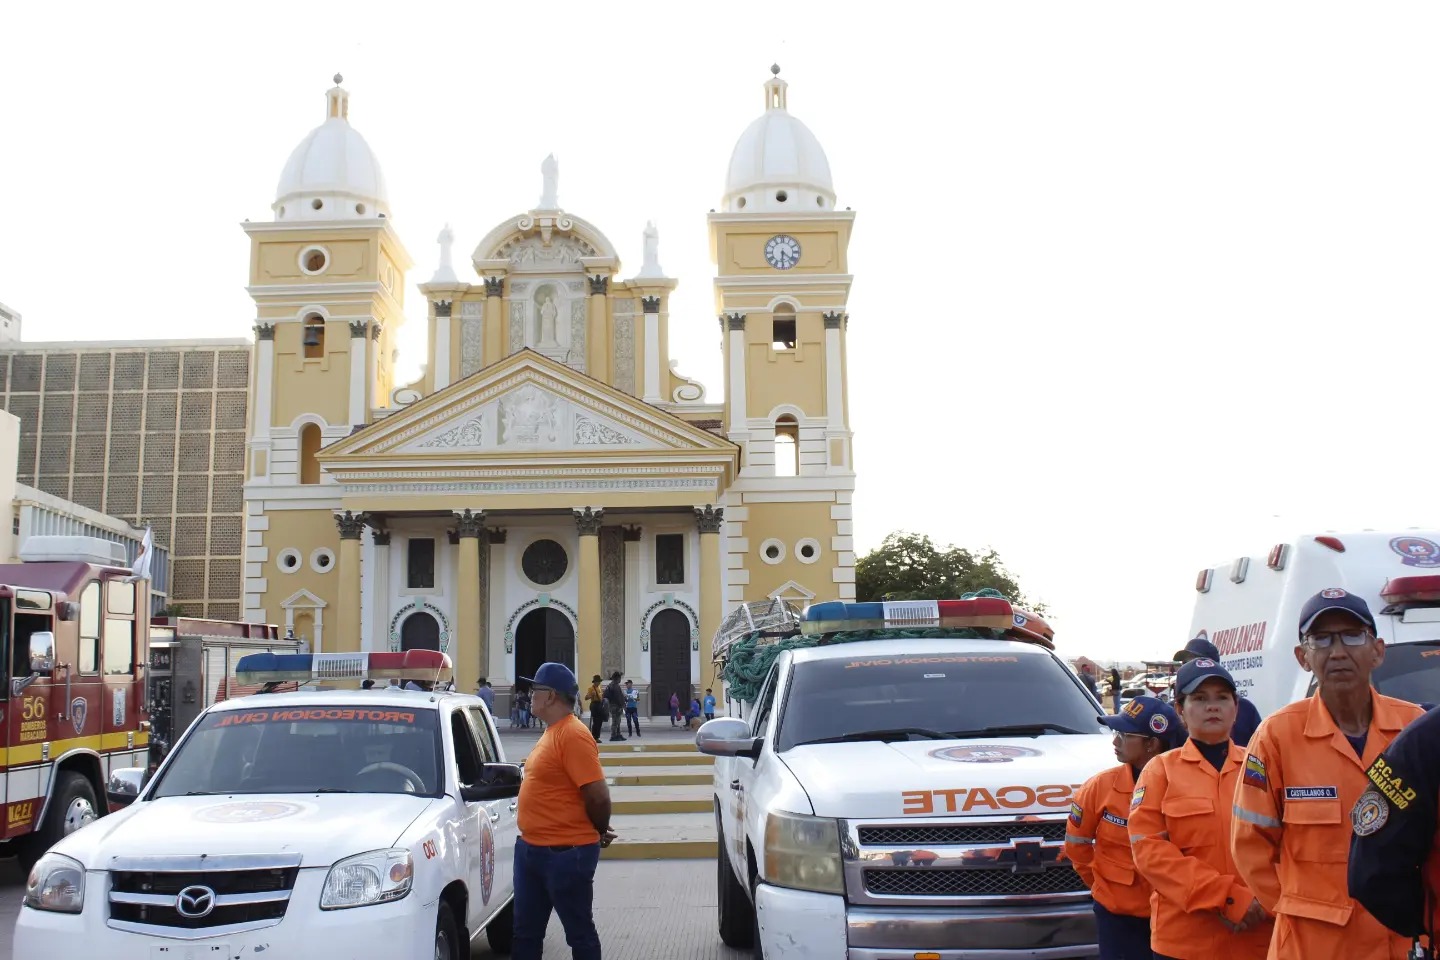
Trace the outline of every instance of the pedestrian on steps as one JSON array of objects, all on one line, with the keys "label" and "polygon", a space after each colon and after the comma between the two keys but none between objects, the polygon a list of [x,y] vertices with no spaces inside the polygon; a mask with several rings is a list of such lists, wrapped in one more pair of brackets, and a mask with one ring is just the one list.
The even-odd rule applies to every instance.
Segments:
[{"label": "pedestrian on steps", "polygon": [[604,724],[608,716],[604,695],[601,690],[602,676],[596,673],[592,678],[592,685],[587,691],[585,697],[590,714],[590,727],[592,735],[596,743],[600,742]]},{"label": "pedestrian on steps", "polygon": [[625,683],[625,706],[626,732],[638,737],[642,737],[638,717],[638,692],[635,688],[632,681],[627,679]]},{"label": "pedestrian on steps", "polygon": [[621,733],[623,716],[626,700],[621,684],[622,672],[616,671],[611,674],[609,683],[606,687],[604,693],[606,709],[611,721],[611,729],[610,742],[622,742],[627,739]]}]

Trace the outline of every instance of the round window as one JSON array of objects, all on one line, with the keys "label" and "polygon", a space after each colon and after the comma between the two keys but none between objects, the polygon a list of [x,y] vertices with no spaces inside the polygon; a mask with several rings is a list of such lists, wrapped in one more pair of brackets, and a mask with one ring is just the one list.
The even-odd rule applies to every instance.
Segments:
[{"label": "round window", "polygon": [[814,563],[820,557],[820,545],[818,541],[812,538],[806,538],[797,543],[795,552],[797,557],[804,563]]},{"label": "round window", "polygon": [[559,581],[565,574],[568,568],[568,558],[564,548],[554,540],[544,539],[533,542],[525,549],[521,560],[522,572],[532,582],[541,586],[551,585]]},{"label": "round window", "polygon": [[760,545],[760,554],[763,561],[768,564],[776,564],[784,560],[786,553],[785,545],[781,541],[771,538]]},{"label": "round window", "polygon": [[305,269],[313,273],[323,270],[326,264],[326,259],[324,253],[318,250],[313,250],[306,255],[305,264]]},{"label": "round window", "polygon": [[288,548],[281,551],[277,557],[277,564],[280,570],[285,573],[292,573],[296,571],[300,568],[302,561],[299,551],[293,548]]},{"label": "round window", "polygon": [[324,547],[315,549],[311,554],[310,563],[313,570],[318,573],[325,573],[333,569],[335,558],[333,551]]}]

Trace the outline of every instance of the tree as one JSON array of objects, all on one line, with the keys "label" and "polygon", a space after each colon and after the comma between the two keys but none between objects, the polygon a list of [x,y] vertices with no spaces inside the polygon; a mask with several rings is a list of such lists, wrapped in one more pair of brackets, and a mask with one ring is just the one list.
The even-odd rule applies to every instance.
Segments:
[{"label": "tree", "polygon": [[998,590],[1018,606],[1042,615],[1046,611],[1043,603],[1028,601],[993,549],[978,554],[952,545],[942,549],[936,546],[929,536],[899,531],[887,536],[879,547],[858,560],[856,568],[856,591],[858,601],[929,599],[952,599],[988,587]]}]

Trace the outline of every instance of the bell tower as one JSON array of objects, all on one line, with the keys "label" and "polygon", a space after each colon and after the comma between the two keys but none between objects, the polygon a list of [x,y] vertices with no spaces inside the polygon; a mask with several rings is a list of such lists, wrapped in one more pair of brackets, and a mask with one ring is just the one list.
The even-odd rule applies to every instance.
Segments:
[{"label": "bell tower", "polygon": [[848,412],[846,365],[847,304],[851,283],[847,253],[854,213],[837,209],[828,160],[815,135],[788,111],[788,87],[775,65],[764,85],[765,111],[743,132],[732,153],[721,211],[708,215],[726,382],[724,430],[742,449],[742,470],[727,499],[727,604],[778,596],[799,602],[855,598],[855,582],[851,517],[854,474]]}]

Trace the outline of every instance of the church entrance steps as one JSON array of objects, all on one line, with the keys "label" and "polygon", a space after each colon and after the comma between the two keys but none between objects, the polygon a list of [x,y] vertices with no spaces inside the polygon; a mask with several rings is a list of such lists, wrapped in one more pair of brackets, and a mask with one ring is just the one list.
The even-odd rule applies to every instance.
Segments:
[{"label": "church entrance steps", "polygon": [[674,766],[712,766],[714,758],[694,752],[686,753],[615,753],[601,753],[601,762],[605,767]]},{"label": "church entrance steps", "polygon": [[674,768],[666,769],[650,768],[641,773],[635,773],[627,771],[606,770],[607,782],[614,787],[677,785],[711,785],[713,781],[712,773],[698,771],[693,768]]},{"label": "church entrance steps", "polygon": [[632,738],[625,742],[604,742],[598,747],[602,757],[615,754],[669,752],[674,753],[699,753],[691,736],[678,741],[674,738],[665,738],[657,741],[649,742]]},{"label": "church entrance steps", "polygon": [[618,815],[662,814],[677,813],[702,813],[713,809],[712,786],[707,779],[703,784],[685,785],[672,784],[658,785],[614,786],[611,790],[613,812]]},{"label": "church entrance steps", "polygon": [[713,811],[700,812],[634,815],[619,814],[612,818],[612,826],[617,835],[616,841],[602,852],[602,859],[642,859],[653,860],[715,858],[717,849]]}]

